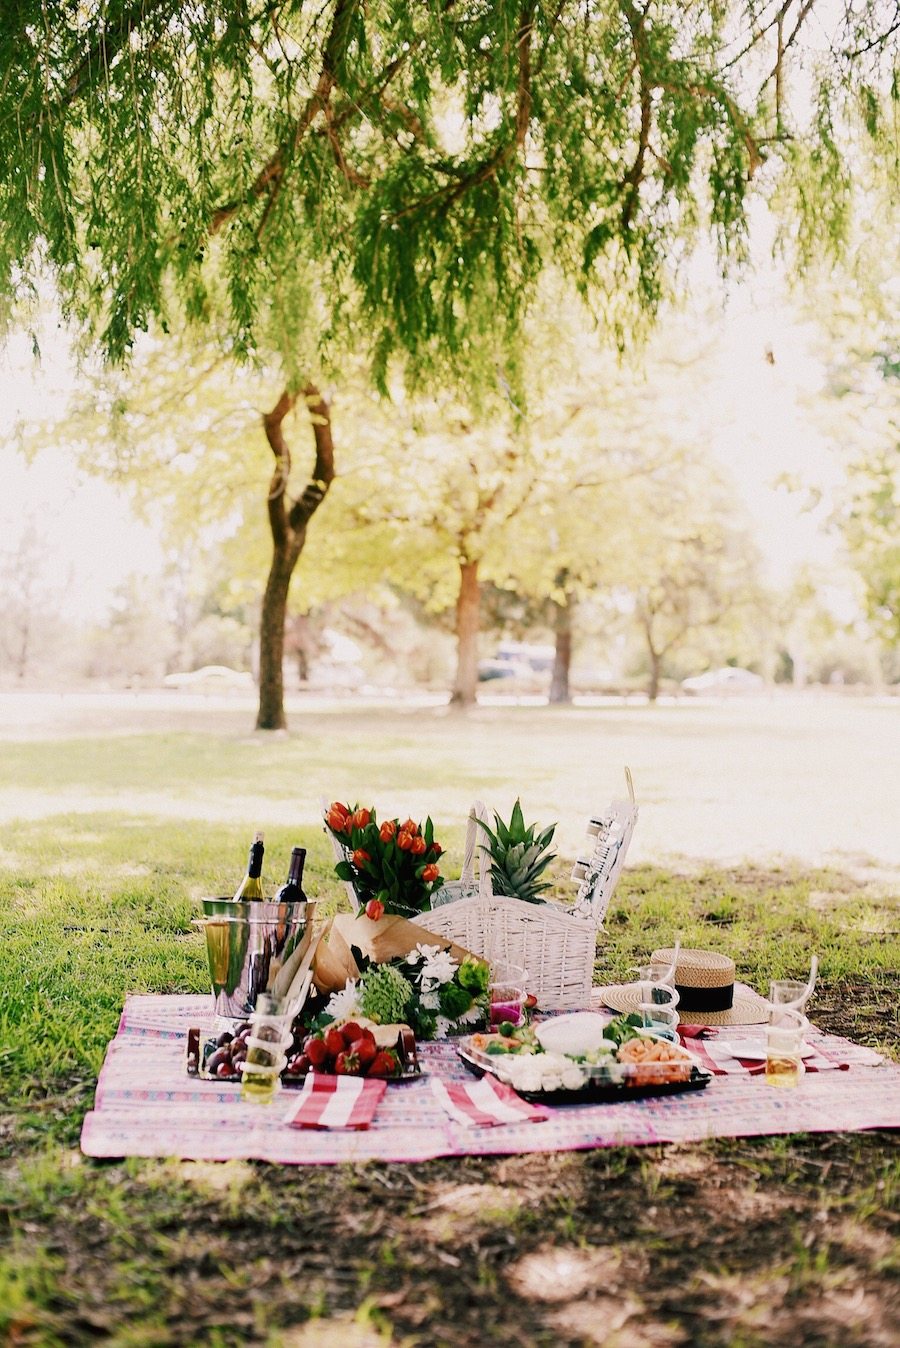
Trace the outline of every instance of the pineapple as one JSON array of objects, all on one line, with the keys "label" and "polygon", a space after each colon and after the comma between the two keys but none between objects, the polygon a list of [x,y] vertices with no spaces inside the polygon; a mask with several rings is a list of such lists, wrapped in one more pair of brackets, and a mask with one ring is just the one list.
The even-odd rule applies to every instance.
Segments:
[{"label": "pineapple", "polygon": [[478,821],[489,841],[491,860],[492,887],[495,894],[516,897],[531,903],[541,903],[540,894],[550,886],[540,878],[557,853],[549,846],[556,828],[555,824],[536,834],[537,824],[525,826],[520,800],[516,800],[508,826],[494,811],[496,832],[483,822]]}]

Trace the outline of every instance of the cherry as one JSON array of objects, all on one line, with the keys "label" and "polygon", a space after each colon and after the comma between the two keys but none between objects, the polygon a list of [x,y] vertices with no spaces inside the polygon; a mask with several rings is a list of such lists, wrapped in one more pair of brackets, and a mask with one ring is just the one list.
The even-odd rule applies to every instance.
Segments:
[{"label": "cherry", "polygon": [[216,1069],[216,1076],[219,1078],[233,1078],[235,1074],[234,1070],[229,1062],[224,1061],[220,1063]]}]

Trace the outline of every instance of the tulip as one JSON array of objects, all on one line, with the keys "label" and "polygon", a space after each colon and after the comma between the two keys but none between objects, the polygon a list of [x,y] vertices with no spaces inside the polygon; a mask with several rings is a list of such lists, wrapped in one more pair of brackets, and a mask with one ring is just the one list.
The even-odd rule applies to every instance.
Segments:
[{"label": "tulip", "polygon": [[365,906],[365,914],[370,920],[379,921],[384,914],[384,905],[379,899],[370,899]]},{"label": "tulip", "polygon": [[418,825],[410,819],[407,819],[401,826],[401,830],[406,832],[415,837],[419,831]]},{"label": "tulip", "polygon": [[422,880],[426,883],[431,883],[437,879],[439,875],[439,868],[434,864],[427,864],[422,871]]},{"label": "tulip", "polygon": [[430,850],[435,859],[439,858],[443,853],[443,848],[436,840],[432,845]]},{"label": "tulip", "polygon": [[386,843],[391,841],[395,836],[397,829],[396,822],[392,820],[386,821],[381,825],[379,832],[379,836],[382,842]]},{"label": "tulip", "polygon": [[329,811],[326,817],[326,821],[329,828],[336,833],[348,833],[351,827],[349,817],[339,811],[336,807],[332,807]]},{"label": "tulip", "polygon": [[352,863],[360,869],[366,863],[370,861],[371,857],[369,853],[363,849],[359,848],[352,853]]},{"label": "tulip", "polygon": [[329,808],[329,812],[341,815],[347,817],[350,815],[350,811],[346,806],[339,802],[332,802]]},{"label": "tulip", "polygon": [[426,850],[426,843],[424,838],[420,835],[416,835],[412,841],[410,849],[414,855],[422,855]]},{"label": "tulip", "polygon": [[371,811],[362,807],[356,811],[352,817],[352,823],[354,828],[361,829],[365,828],[370,821],[371,815]]},{"label": "tulip", "polygon": [[400,850],[407,851],[411,849],[413,842],[413,835],[404,828],[398,834],[396,840],[397,845]]}]

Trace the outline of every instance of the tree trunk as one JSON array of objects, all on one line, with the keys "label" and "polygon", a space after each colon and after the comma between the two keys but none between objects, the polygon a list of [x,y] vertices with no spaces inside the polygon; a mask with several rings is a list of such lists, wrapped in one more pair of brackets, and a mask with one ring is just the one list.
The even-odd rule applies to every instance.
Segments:
[{"label": "tree trunk", "polygon": [[457,657],[457,669],[450,704],[460,706],[470,706],[476,703],[478,667],[478,643],[480,620],[480,590],[478,578],[478,561],[466,560],[460,562],[460,581],[456,611]]},{"label": "tree trunk", "polygon": [[305,542],[308,522],[324,498],[334,477],[334,458],[329,405],[311,383],[302,390],[310,414],[316,451],[314,471],[301,496],[287,508],[287,490],[291,465],[290,451],[284,438],[283,423],[301,395],[299,390],[285,389],[273,410],[263,417],[264,430],[276,460],[276,468],[269,488],[268,514],[273,546],[273,556],[261,611],[259,708],[256,725],[257,730],[285,730],[283,659],[288,595],[292,576]]},{"label": "tree trunk", "polygon": [[563,602],[553,601],[555,649],[549,696],[550,705],[568,704],[571,700],[570,685],[570,672],[572,652],[573,618],[574,601],[569,595],[565,595]]},{"label": "tree trunk", "polygon": [[653,648],[649,648],[650,662],[650,676],[648,686],[648,699],[652,704],[657,700],[659,692],[662,661],[662,655],[654,650]]},{"label": "tree trunk", "polygon": [[285,626],[288,596],[292,575],[302,549],[301,545],[284,550],[274,546],[273,556],[262,604],[260,628],[260,659],[259,702],[257,729],[280,730],[287,728],[284,706],[284,685],[283,670]]}]

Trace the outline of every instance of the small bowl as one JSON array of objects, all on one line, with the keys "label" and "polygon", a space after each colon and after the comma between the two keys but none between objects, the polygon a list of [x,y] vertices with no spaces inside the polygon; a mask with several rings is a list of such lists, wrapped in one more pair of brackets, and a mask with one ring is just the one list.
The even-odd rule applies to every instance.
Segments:
[{"label": "small bowl", "polygon": [[602,1048],[609,1017],[591,1011],[580,1011],[551,1018],[536,1027],[535,1035],[545,1051],[580,1057]]}]

